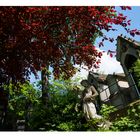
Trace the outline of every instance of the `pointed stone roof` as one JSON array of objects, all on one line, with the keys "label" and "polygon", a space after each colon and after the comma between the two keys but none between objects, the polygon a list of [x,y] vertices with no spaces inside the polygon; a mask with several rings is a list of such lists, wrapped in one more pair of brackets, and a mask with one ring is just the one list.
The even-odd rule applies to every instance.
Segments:
[{"label": "pointed stone roof", "polygon": [[117,37],[117,42],[116,46],[117,44],[116,54],[116,58],[119,62],[120,61],[121,55],[123,51],[125,51],[130,47],[132,47],[138,50],[140,50],[140,42],[133,40],[130,38],[126,38],[128,37],[124,36],[121,35]]},{"label": "pointed stone roof", "polygon": [[140,42],[137,41],[130,38],[128,38],[125,36],[120,35],[119,37],[118,35],[117,42],[120,41],[125,41],[123,42],[133,45],[131,46],[137,48],[135,49],[140,49]]},{"label": "pointed stone roof", "polygon": [[113,76],[120,80],[121,80],[125,81],[126,79],[126,77],[124,73],[120,73],[108,74],[101,74],[93,72],[89,72],[88,79],[91,75],[98,83],[107,84],[107,77],[109,76]]}]

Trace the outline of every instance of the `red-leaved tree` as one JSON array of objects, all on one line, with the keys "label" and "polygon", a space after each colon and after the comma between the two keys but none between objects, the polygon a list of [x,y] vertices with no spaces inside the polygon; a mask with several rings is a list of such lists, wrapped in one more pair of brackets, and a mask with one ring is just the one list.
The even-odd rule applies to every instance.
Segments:
[{"label": "red-leaved tree", "polygon": [[[115,29],[111,28],[113,24],[123,26],[125,30],[133,36],[136,34],[140,34],[139,30],[129,30],[128,27],[130,25],[130,21],[127,17],[122,14],[116,12],[115,7],[99,7],[95,6],[83,7],[74,7],[68,6],[70,7],[0,7],[0,69],[1,73],[7,75],[9,79],[11,79],[16,82],[28,79],[31,73],[37,74],[37,70],[38,71],[47,66],[51,66],[53,69],[53,74],[57,79],[62,72],[65,78],[71,77],[75,72],[74,64],[82,65],[83,64],[91,68],[96,68],[102,55],[102,52],[98,52],[94,44],[96,37],[100,36],[103,38],[99,45],[99,46],[103,46],[103,41],[106,40],[113,42],[114,39],[106,37],[102,32],[102,30],[110,31]],[[120,7],[124,10],[131,10],[131,7]]]}]

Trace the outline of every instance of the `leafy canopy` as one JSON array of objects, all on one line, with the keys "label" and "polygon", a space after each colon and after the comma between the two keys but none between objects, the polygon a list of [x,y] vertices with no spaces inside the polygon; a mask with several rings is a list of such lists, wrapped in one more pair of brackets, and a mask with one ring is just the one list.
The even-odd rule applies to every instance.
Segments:
[{"label": "leafy canopy", "polygon": [[[25,79],[28,79],[30,74],[33,73],[37,76],[37,72],[47,65],[52,67],[55,78],[59,78],[60,73],[64,73],[65,78],[71,77],[75,72],[74,64],[78,64],[79,65],[84,64],[90,68],[94,68],[98,67],[102,53],[97,51],[95,45],[94,47],[94,42],[97,36],[101,36],[103,39],[99,46],[103,46],[104,40],[114,41],[114,38],[109,38],[102,33],[103,30],[107,31],[116,30],[112,28],[113,24],[122,26],[129,33],[134,36],[136,34],[140,34],[138,30],[132,31],[127,28],[130,24],[130,20],[127,20],[127,17],[120,13],[116,13],[115,7],[99,7],[95,6],[83,7],[24,7],[19,7],[0,7],[0,65],[1,71],[14,81],[21,81]],[[121,7],[122,10],[131,10],[131,7]]]}]

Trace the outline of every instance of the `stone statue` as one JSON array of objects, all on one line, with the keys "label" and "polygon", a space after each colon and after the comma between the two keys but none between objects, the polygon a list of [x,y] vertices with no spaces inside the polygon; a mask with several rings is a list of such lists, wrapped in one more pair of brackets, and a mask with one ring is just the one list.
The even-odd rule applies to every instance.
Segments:
[{"label": "stone statue", "polygon": [[103,118],[101,116],[97,114],[95,103],[96,98],[98,95],[97,91],[96,91],[95,87],[89,84],[88,80],[82,80],[81,83],[81,85],[85,87],[85,88],[82,93],[83,109],[83,110],[86,120],[94,119],[95,118],[99,119]]}]

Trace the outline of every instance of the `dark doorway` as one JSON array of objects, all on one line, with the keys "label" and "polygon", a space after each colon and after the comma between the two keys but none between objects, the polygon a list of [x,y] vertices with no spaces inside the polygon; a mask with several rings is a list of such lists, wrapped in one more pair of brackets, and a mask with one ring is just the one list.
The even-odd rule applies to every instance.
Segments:
[{"label": "dark doorway", "polygon": [[131,80],[134,80],[134,84],[135,83],[137,88],[140,94],[140,88],[138,87],[138,83],[136,75],[133,70],[132,68],[137,59],[135,56],[131,55],[128,54],[125,59],[125,65],[130,74],[133,79]]}]

